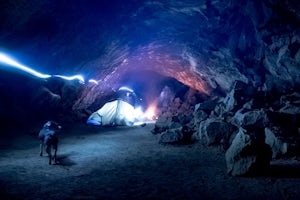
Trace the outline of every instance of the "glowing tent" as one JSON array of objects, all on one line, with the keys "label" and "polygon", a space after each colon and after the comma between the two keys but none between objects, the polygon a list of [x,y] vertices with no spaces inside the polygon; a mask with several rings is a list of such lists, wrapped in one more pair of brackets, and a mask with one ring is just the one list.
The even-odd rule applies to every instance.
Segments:
[{"label": "glowing tent", "polygon": [[88,124],[98,125],[107,126],[123,125],[132,126],[134,122],[135,118],[134,111],[134,107],[128,103],[120,99],[115,100],[110,102],[107,102],[104,106],[97,111],[91,114],[87,121]]}]

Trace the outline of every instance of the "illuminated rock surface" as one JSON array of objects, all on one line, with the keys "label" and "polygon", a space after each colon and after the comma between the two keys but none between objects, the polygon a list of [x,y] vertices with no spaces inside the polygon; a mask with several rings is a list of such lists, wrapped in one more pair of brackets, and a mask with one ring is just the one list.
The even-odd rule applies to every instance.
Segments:
[{"label": "illuminated rock surface", "polygon": [[[81,73],[85,76],[98,80],[100,84],[85,87],[73,109],[85,109],[95,102],[99,95],[106,95],[122,85],[123,76],[129,73],[133,74],[143,71],[151,71],[159,74],[164,77],[171,77],[205,95],[213,95],[215,90],[227,91],[236,79],[252,83],[257,87],[261,86],[266,82],[268,87],[275,89],[276,83],[280,80],[280,87],[287,85],[288,89],[297,87],[299,80],[300,42],[299,33],[299,6],[296,1],[283,2],[279,1],[228,2],[218,1],[203,1],[134,1],[128,5],[121,1],[117,1],[113,4],[109,1],[93,2],[87,3],[83,1],[64,1],[57,3],[50,1],[9,1],[1,2],[1,31],[0,38],[2,50],[13,54],[30,65],[50,73],[73,74]],[[146,76],[143,84],[147,84],[148,80]]]}]

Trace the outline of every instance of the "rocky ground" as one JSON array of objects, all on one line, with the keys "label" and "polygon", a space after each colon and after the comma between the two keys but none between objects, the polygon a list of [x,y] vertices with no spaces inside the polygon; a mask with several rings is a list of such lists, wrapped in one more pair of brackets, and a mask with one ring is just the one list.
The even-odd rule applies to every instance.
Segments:
[{"label": "rocky ground", "polygon": [[48,165],[47,157],[39,157],[39,142],[34,132],[25,134],[21,131],[13,133],[16,137],[0,138],[0,193],[1,199],[298,199],[300,192],[300,162],[295,158],[276,160],[272,160],[270,172],[262,176],[250,177],[234,177],[227,174],[224,149],[217,147],[207,146],[198,142],[186,145],[165,145],[159,144],[159,134],[155,135],[150,132],[154,129],[154,124],[148,124],[144,127],[127,127],[105,128],[91,127],[81,124],[71,125],[65,125],[60,137],[60,142],[57,165]]}]

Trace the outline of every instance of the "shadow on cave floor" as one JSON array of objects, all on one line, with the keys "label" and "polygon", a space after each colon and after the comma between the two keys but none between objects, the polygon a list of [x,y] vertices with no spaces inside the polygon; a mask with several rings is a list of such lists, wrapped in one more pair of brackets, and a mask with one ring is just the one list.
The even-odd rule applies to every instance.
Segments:
[{"label": "shadow on cave floor", "polygon": [[268,176],[274,178],[300,178],[300,163],[292,160],[290,161],[274,161],[271,163],[270,170]]},{"label": "shadow on cave floor", "polygon": [[71,159],[70,160],[70,155],[72,154],[61,154],[57,156],[57,161],[55,165],[66,166],[72,166],[77,164]]},{"label": "shadow on cave floor", "polygon": [[239,176],[237,177],[252,178],[279,178],[285,179],[287,178],[300,179],[300,163],[297,159],[291,158],[286,158],[284,159],[272,160],[269,168],[264,170],[261,169],[257,169],[250,172],[245,175]]}]

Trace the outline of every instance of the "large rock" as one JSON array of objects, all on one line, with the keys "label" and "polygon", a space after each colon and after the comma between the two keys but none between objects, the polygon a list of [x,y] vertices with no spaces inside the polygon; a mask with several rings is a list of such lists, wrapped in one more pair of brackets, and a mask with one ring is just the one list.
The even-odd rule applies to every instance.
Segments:
[{"label": "large rock", "polygon": [[247,102],[251,100],[252,96],[254,95],[256,91],[254,87],[252,85],[245,83],[241,81],[235,81],[235,82],[232,87],[232,88],[223,101],[223,105],[225,105],[225,109],[224,111],[238,110],[239,109]]},{"label": "large rock", "polygon": [[[264,90],[270,94],[279,96],[290,92],[294,90],[299,90],[297,87],[297,79],[299,72],[299,61],[296,56],[299,49],[299,33],[291,37],[291,34],[287,32],[286,34],[278,35],[272,37],[273,43],[269,47],[269,51],[266,51],[266,55],[263,61],[263,64],[268,73],[266,73],[265,79]],[[293,32],[295,33],[299,31]]]},{"label": "large rock", "polygon": [[177,122],[181,124],[181,125],[185,125],[192,122],[193,120],[193,116],[192,114],[188,115],[182,114],[177,115],[172,117],[172,122]]},{"label": "large rock", "polygon": [[172,122],[172,118],[170,117],[163,116],[159,116],[155,124],[155,126],[153,130],[152,131],[153,134],[158,134],[163,132],[167,130],[170,126]]},{"label": "large rock", "polygon": [[278,138],[278,132],[279,130],[274,127],[275,128],[265,128],[265,143],[269,145],[271,147],[272,151],[272,158],[277,158],[281,155],[283,155],[287,153],[287,148],[288,144],[287,143],[282,141],[282,139]]},{"label": "large rock", "polygon": [[245,147],[250,146],[250,136],[244,133],[244,132],[241,128],[238,133],[234,139],[231,145],[227,151],[225,155],[226,162],[227,168],[227,173],[234,176],[238,175],[242,175],[247,173],[252,165],[254,164],[256,159],[255,155],[249,156],[242,156],[241,153]]},{"label": "large rock", "polygon": [[300,116],[300,106],[296,106],[292,104],[287,104],[278,111],[281,113],[290,114],[296,116],[296,115]]},{"label": "large rock", "polygon": [[202,110],[195,110],[193,114],[194,120],[193,118],[194,125],[196,130],[199,130],[200,123],[208,118],[208,117],[207,113]]},{"label": "large rock", "polygon": [[180,128],[178,129],[170,129],[166,131],[161,134],[159,139],[159,143],[164,144],[174,144],[179,143],[179,142],[183,137],[181,133],[181,129]]},{"label": "large rock", "polygon": [[178,123],[172,123],[172,126],[167,130],[160,135],[159,142],[161,144],[189,144],[194,142],[195,140],[196,142],[196,138],[192,137],[195,135],[193,135],[195,131],[193,128],[186,125],[182,126]]},{"label": "large rock", "polygon": [[194,117],[195,123],[199,123],[204,120],[208,118],[208,114],[202,110],[197,110],[195,111],[194,112]]},{"label": "large rock", "polygon": [[244,129],[240,128],[237,134],[228,150],[226,151],[225,156],[228,174],[235,176],[247,175],[252,174],[256,174],[267,173],[270,165],[270,161],[272,156],[272,152],[269,146],[264,143],[265,142],[258,141],[251,137]]},{"label": "large rock", "polygon": [[214,110],[216,105],[218,104],[220,99],[216,97],[215,97],[211,99],[210,99],[198,104],[196,104],[195,109],[197,111],[203,111],[208,114],[212,113],[210,112]]},{"label": "large rock", "polygon": [[231,135],[235,134],[238,128],[235,126],[229,123],[225,122],[220,119],[212,118],[206,120],[201,122],[198,130],[198,134],[199,140],[205,141],[204,142],[208,145],[219,144],[223,144],[225,149],[227,149],[229,145]]},{"label": "large rock", "polygon": [[294,93],[286,95],[281,96],[280,100],[281,102],[287,104],[285,103],[291,104],[295,106],[300,106],[300,93],[294,92]]},{"label": "large rock", "polygon": [[162,109],[163,110],[167,110],[170,106],[175,96],[174,92],[167,86],[165,86],[161,92],[158,99],[158,107]]},{"label": "large rock", "polygon": [[281,96],[280,99],[280,107],[278,110],[279,113],[281,113],[294,116],[294,118],[298,118],[298,122],[299,121],[300,115],[300,94],[296,92],[294,92],[294,93]]},{"label": "large rock", "polygon": [[275,57],[279,54],[267,55],[263,61],[263,62],[265,69],[272,75],[267,74],[265,77],[266,80],[264,84],[264,91],[275,94],[284,94],[289,92],[293,86],[293,82],[291,78],[291,74],[283,67],[279,67],[282,65],[279,63],[277,63],[277,58]]},{"label": "large rock", "polygon": [[238,126],[240,126],[246,129],[252,129],[263,128],[268,124],[268,120],[266,112],[262,109],[257,109],[248,111],[244,109],[240,109],[242,110],[237,111],[231,121],[232,121],[232,123]]}]

